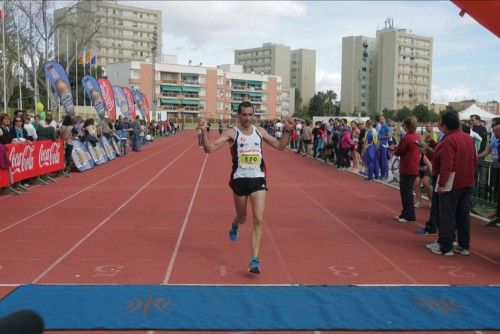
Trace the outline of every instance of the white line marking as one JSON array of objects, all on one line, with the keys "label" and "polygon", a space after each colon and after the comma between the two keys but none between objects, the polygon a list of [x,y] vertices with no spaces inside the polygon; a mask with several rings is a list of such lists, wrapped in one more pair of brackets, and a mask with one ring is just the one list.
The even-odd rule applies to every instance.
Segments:
[{"label": "white line marking", "polygon": [[[206,284],[190,283],[172,283],[168,286],[184,286],[207,287],[218,286],[245,287],[312,287],[316,286],[323,287],[462,287],[467,285],[443,284],[383,284],[333,284],[329,285],[321,284],[291,284],[285,283],[281,284],[277,283],[273,284],[252,284],[210,283]],[[81,283],[67,283],[63,282],[59,283],[53,282],[48,283],[37,283],[37,285],[46,286],[50,286],[54,285],[61,286],[81,286]],[[108,283],[104,284],[100,283],[85,283],[86,286],[122,286],[127,284],[121,283]],[[26,285],[32,284],[28,282],[24,282],[22,283],[8,283],[0,284],[0,287],[6,287]],[[486,284],[482,285],[475,285],[473,286],[488,287],[500,287],[498,284]]]},{"label": "white line marking", "polygon": [[150,184],[158,177],[176,161],[189,150],[195,144],[192,144],[182,152],[166,166],[163,168],[145,184],[123,203],[116,209],[106,218],[79,241],[50,266],[33,281],[33,283],[37,283],[39,281],[51,271],[55,267],[61,262],[77,248],[91,236],[101,227],[105,224],[117,213],[131,201]]},{"label": "white line marking", "polygon": [[51,209],[59,204],[68,200],[76,196],[81,193],[86,191],[95,186],[111,178],[116,175],[121,173],[146,160],[147,160],[156,155],[159,154],[175,145],[176,145],[190,138],[186,138],[175,143],[157,152],[134,163],[123,169],[118,171],[99,181],[89,186],[52,204],[14,223],[4,228],[0,229],[0,233],[4,232],[42,213],[46,211]]},{"label": "white line marking", "polygon": [[402,269],[395,263],[383,254],[374,246],[362,237],[352,229],[346,224],[345,224],[343,220],[336,216],[327,209],[316,200],[313,198],[300,187],[296,187],[302,192],[312,201],[319,207],[334,219],[338,222],[345,228],[353,234],[361,241],[370,248],[387,262],[393,266],[397,271],[408,279],[411,283],[417,284],[417,281],[411,276]]},{"label": "white line marking", "polygon": [[195,188],[187,211],[178,237],[176,244],[169,263],[164,279],[162,284],[164,285],[169,283],[173,269],[176,259],[180,246],[187,224],[194,202],[199,186],[204,170],[208,158],[208,154],[206,154]]}]

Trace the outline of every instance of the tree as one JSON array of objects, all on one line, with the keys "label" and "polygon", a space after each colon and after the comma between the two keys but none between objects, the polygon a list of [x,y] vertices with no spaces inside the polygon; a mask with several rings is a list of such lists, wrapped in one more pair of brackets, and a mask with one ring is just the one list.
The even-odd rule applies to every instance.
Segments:
[{"label": "tree", "polygon": [[[9,1],[12,5],[13,13],[19,20],[20,31],[19,31],[22,44],[26,50],[21,58],[21,65],[25,74],[27,75],[33,87],[35,87],[34,94],[35,98],[39,101],[41,95],[45,98],[44,102],[47,103],[47,90],[50,92],[49,84],[45,77],[43,69],[43,65],[47,60],[56,59],[54,40],[59,29],[71,29],[78,45],[80,50],[89,45],[92,38],[99,32],[100,26],[96,16],[92,11],[92,2],[88,1],[74,0],[68,2],[66,15],[57,23],[53,21],[55,1],[43,0],[32,0],[30,1],[18,0]],[[57,105],[57,101],[52,92],[48,95],[53,105]],[[69,61],[71,65],[78,55],[72,53]],[[78,9],[78,16],[84,19],[76,20],[76,14],[73,14],[74,9]],[[36,65],[37,71],[34,71]]]},{"label": "tree", "polygon": [[416,119],[420,122],[428,122],[430,119],[430,115],[431,111],[428,108],[428,107],[422,104],[419,104],[413,109],[412,114],[418,118]]},{"label": "tree", "polygon": [[325,102],[325,107],[326,115],[331,116],[331,115],[335,115],[335,109],[334,102],[337,98],[337,93],[336,93],[332,90],[327,90],[325,94],[326,101]]},{"label": "tree", "polygon": [[309,113],[311,117],[316,116],[324,116],[325,114],[325,94],[322,92],[318,92],[314,94],[314,95],[311,99],[309,105]]},{"label": "tree", "polygon": [[297,88],[295,88],[295,110],[298,110],[302,108],[302,99],[300,90]]},{"label": "tree", "polygon": [[391,110],[387,108],[384,108],[382,112],[382,113],[386,120],[395,120],[396,118],[396,110]]},{"label": "tree", "polygon": [[311,120],[311,115],[310,117],[309,110],[306,108],[298,108],[300,109],[296,109],[293,115],[294,117],[306,120]]},{"label": "tree", "polygon": [[412,116],[412,111],[407,107],[403,107],[402,109],[398,110],[398,111],[395,118],[397,119],[395,120],[400,122],[402,121],[408,117]]}]

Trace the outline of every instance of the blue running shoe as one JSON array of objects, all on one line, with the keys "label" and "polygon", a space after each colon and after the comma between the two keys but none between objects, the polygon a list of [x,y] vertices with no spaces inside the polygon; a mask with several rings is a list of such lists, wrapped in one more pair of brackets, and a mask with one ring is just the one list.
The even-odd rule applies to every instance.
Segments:
[{"label": "blue running shoe", "polygon": [[259,257],[252,257],[249,268],[249,272],[257,274],[260,274],[260,262],[258,258]]},{"label": "blue running shoe", "polygon": [[229,239],[232,241],[236,241],[238,238],[238,231],[239,225],[234,223],[233,223],[229,232]]}]

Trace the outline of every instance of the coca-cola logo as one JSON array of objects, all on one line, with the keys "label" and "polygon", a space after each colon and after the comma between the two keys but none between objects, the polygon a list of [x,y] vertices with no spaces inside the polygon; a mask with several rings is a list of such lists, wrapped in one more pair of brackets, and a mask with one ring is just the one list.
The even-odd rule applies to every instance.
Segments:
[{"label": "coca-cola logo", "polygon": [[59,142],[53,142],[50,147],[46,148],[42,144],[39,151],[39,167],[52,166],[60,164],[62,160],[61,161],[61,156],[60,151],[61,143]]},{"label": "coca-cola logo", "polygon": [[34,145],[14,145],[10,153],[10,158],[12,165],[12,174],[21,173],[33,169],[33,163],[34,157],[33,159]]}]

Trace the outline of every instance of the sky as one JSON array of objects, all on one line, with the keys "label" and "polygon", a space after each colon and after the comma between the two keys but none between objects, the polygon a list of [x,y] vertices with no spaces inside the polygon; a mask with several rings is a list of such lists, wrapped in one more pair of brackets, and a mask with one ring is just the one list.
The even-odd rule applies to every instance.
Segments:
[{"label": "sky", "polygon": [[342,37],[359,35],[375,37],[376,30],[382,28],[387,17],[393,18],[395,27],[409,29],[415,34],[433,38],[433,66],[431,100],[434,104],[471,98],[481,101],[500,100],[500,39],[467,15],[459,17],[460,9],[450,1],[347,1],[245,1],[127,1],[119,0],[119,4],[162,10],[162,31],[163,53],[177,55],[179,64],[187,64],[190,59],[195,64],[203,63],[203,67],[234,63],[234,50],[258,47],[267,42],[283,43],[293,49],[303,48],[316,50],[316,91],[331,89],[339,93],[341,86],[341,51]]}]

